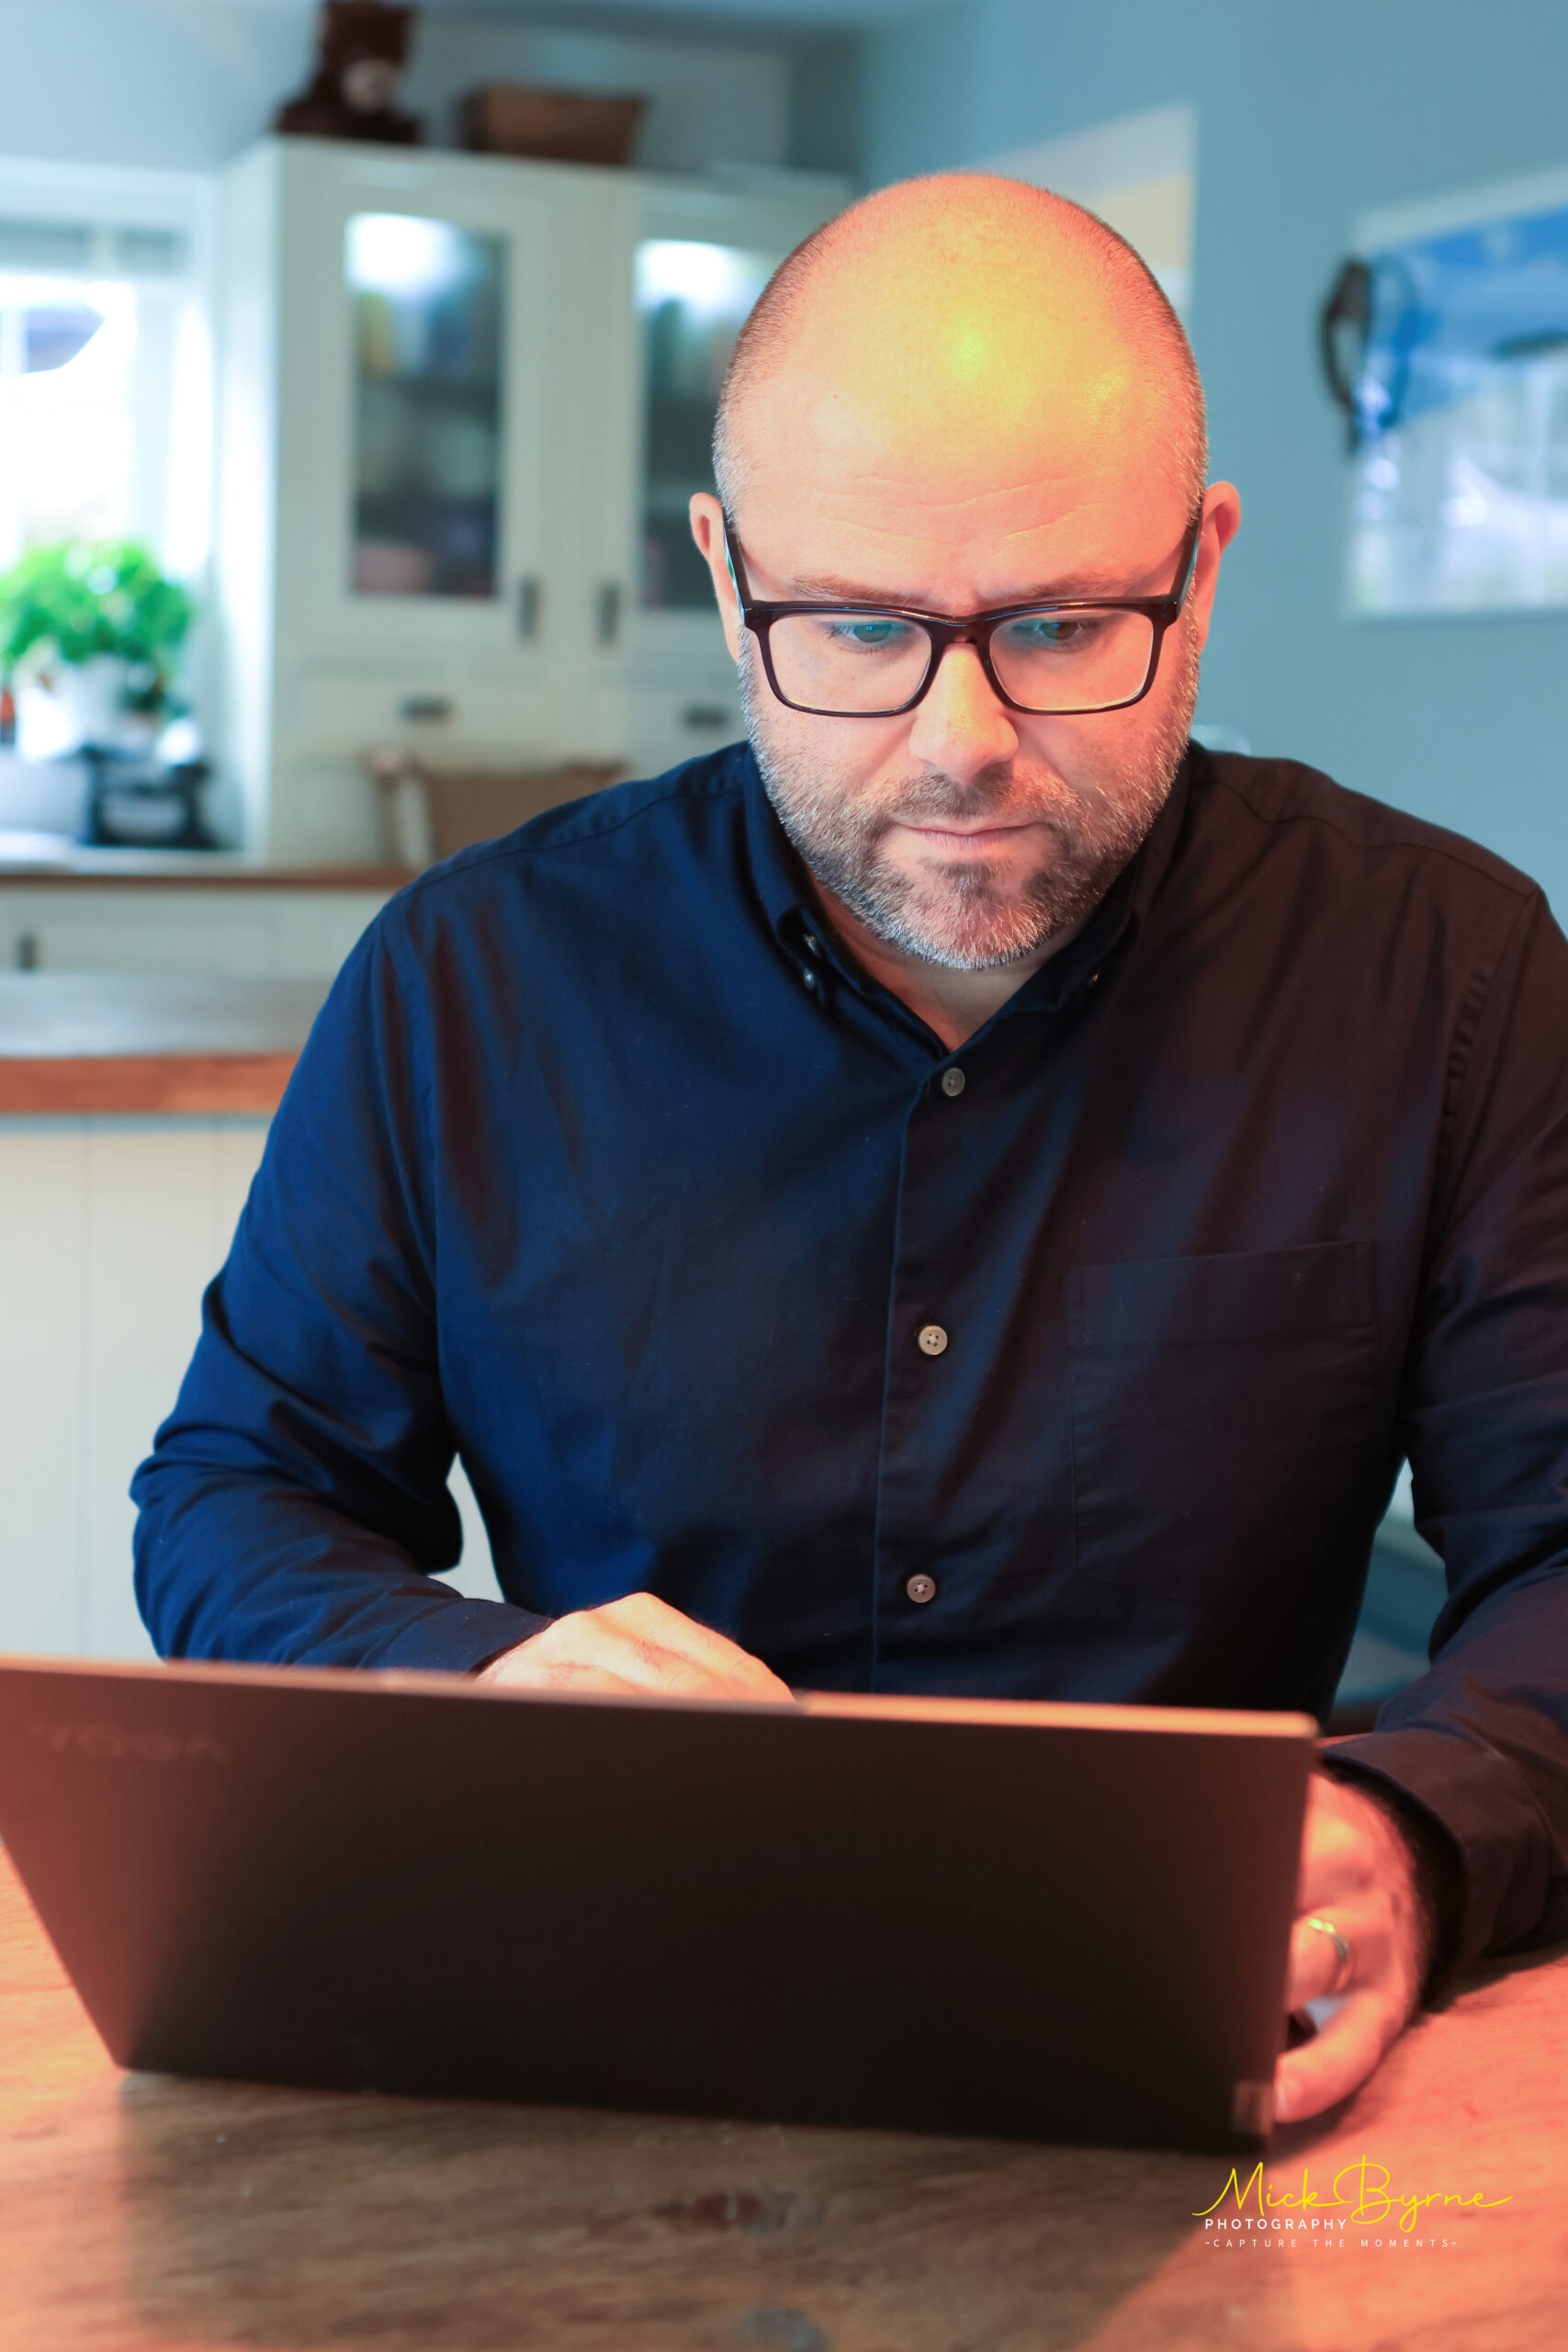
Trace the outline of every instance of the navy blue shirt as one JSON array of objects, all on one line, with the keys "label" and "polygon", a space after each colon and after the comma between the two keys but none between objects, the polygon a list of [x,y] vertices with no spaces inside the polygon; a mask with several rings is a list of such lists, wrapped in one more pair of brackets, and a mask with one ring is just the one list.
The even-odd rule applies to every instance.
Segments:
[{"label": "navy blue shirt", "polygon": [[[1419,1527],[1444,1556],[1450,1585],[1429,1671],[1340,1755],[1404,1792],[1455,1839],[1465,1868],[1460,1958],[1568,1928],[1568,950],[1534,886],[1480,850],[1288,763],[1190,755],[1166,811],[1083,933],[955,1053],[833,946],[743,746],[560,810],[430,871],[391,901],[344,966],[288,1091],[175,1408],[137,1478],[139,1599],[165,1655],[468,1669],[568,1611],[644,1589],[730,1635],[797,1687],[1327,1710],[1352,1634],[1374,1529],[1408,1453]],[[504,1602],[467,1600],[432,1578],[460,1549],[447,1473],[458,1452],[484,1513]]]}]

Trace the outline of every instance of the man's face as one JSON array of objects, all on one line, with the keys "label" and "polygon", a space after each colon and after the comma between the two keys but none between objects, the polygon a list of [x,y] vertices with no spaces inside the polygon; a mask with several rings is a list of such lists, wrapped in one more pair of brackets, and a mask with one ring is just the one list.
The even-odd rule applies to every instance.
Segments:
[{"label": "man's face", "polygon": [[963,649],[965,675],[954,677],[951,652],[931,691],[948,703],[922,726],[919,710],[889,740],[888,722],[812,719],[778,703],[769,688],[754,640],[747,637],[739,675],[745,720],[766,787],[787,833],[812,874],[881,939],[924,961],[964,970],[1001,966],[1028,956],[1082,921],[1138,849],[1162,807],[1183,753],[1197,692],[1198,655],[1190,626],[1169,632],[1161,661],[1160,698],[1141,727],[1114,738],[1103,721],[1075,741],[1058,718],[1042,741],[1042,722],[1000,705],[973,653]]},{"label": "man's face", "polygon": [[[1116,712],[1048,718],[1013,712],[995,695],[971,646],[950,648],[924,700],[900,718],[849,718],[796,713],[774,698],[725,570],[716,500],[693,501],[694,531],[708,557],[740,677],[748,729],[773,807],[810,871],[832,895],[891,945],[931,963],[968,970],[1019,961],[1081,921],[1141,844],[1167,797],[1184,750],[1220,551],[1235,525],[1235,494],[1224,484],[1208,492],[1196,574],[1182,617],[1167,635],[1154,686],[1141,703]],[[923,431],[901,452],[897,433],[835,410],[825,427],[807,400],[783,450],[750,464],[735,523],[752,594],[760,600],[843,599],[957,615],[1055,595],[1162,595],[1173,588],[1190,514],[1169,468],[1138,447],[1096,448],[1092,434],[1068,433],[1066,465],[1033,416],[993,449],[958,447]]]}]

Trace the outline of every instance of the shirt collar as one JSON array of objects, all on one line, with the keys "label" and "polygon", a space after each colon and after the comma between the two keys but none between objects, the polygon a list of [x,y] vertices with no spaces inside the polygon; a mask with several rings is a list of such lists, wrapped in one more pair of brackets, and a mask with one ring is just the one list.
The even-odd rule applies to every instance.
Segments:
[{"label": "shirt collar", "polygon": [[1130,955],[1172,860],[1184,820],[1193,757],[1190,745],[1164,804],[1143,844],[1106,893],[1076,940],[1050,959],[1002,1010],[1059,1009]]}]

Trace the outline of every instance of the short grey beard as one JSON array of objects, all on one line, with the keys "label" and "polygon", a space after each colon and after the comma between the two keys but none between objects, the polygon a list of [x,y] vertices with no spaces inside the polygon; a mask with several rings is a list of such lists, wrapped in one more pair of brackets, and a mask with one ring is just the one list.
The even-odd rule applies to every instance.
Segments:
[{"label": "short grey beard", "polygon": [[[994,968],[1024,959],[1087,917],[1140,848],[1168,798],[1184,753],[1198,688],[1198,653],[1190,627],[1182,626],[1166,650],[1179,664],[1176,690],[1156,736],[1135,761],[1118,763],[1070,786],[1052,773],[1016,781],[1014,764],[983,772],[967,786],[929,770],[881,788],[874,800],[822,772],[821,766],[769,741],[775,704],[748,639],[739,675],[746,727],[765,789],[785,833],[813,876],[885,943],[922,961],[958,971]],[[893,821],[963,818],[990,813],[1043,823],[1057,853],[1015,899],[998,896],[993,867],[975,860],[937,867],[924,882],[897,873],[883,861],[879,845]],[[846,722],[846,747],[852,745],[854,721]]]}]

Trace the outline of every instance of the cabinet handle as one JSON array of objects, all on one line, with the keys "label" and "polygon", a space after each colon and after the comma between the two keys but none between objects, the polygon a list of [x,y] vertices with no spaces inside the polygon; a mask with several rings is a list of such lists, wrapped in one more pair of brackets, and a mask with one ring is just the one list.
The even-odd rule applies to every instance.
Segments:
[{"label": "cabinet handle", "polygon": [[540,632],[543,601],[543,585],[537,575],[526,574],[519,578],[516,593],[516,625],[519,638],[530,641],[536,639]]},{"label": "cabinet handle", "polygon": [[612,580],[600,583],[595,595],[596,635],[599,644],[607,647],[615,645],[619,638],[622,619],[623,593],[620,583]]},{"label": "cabinet handle", "polygon": [[432,724],[448,721],[454,716],[454,707],[449,697],[444,695],[417,694],[406,696],[399,703],[398,713],[400,720],[407,724]]}]

